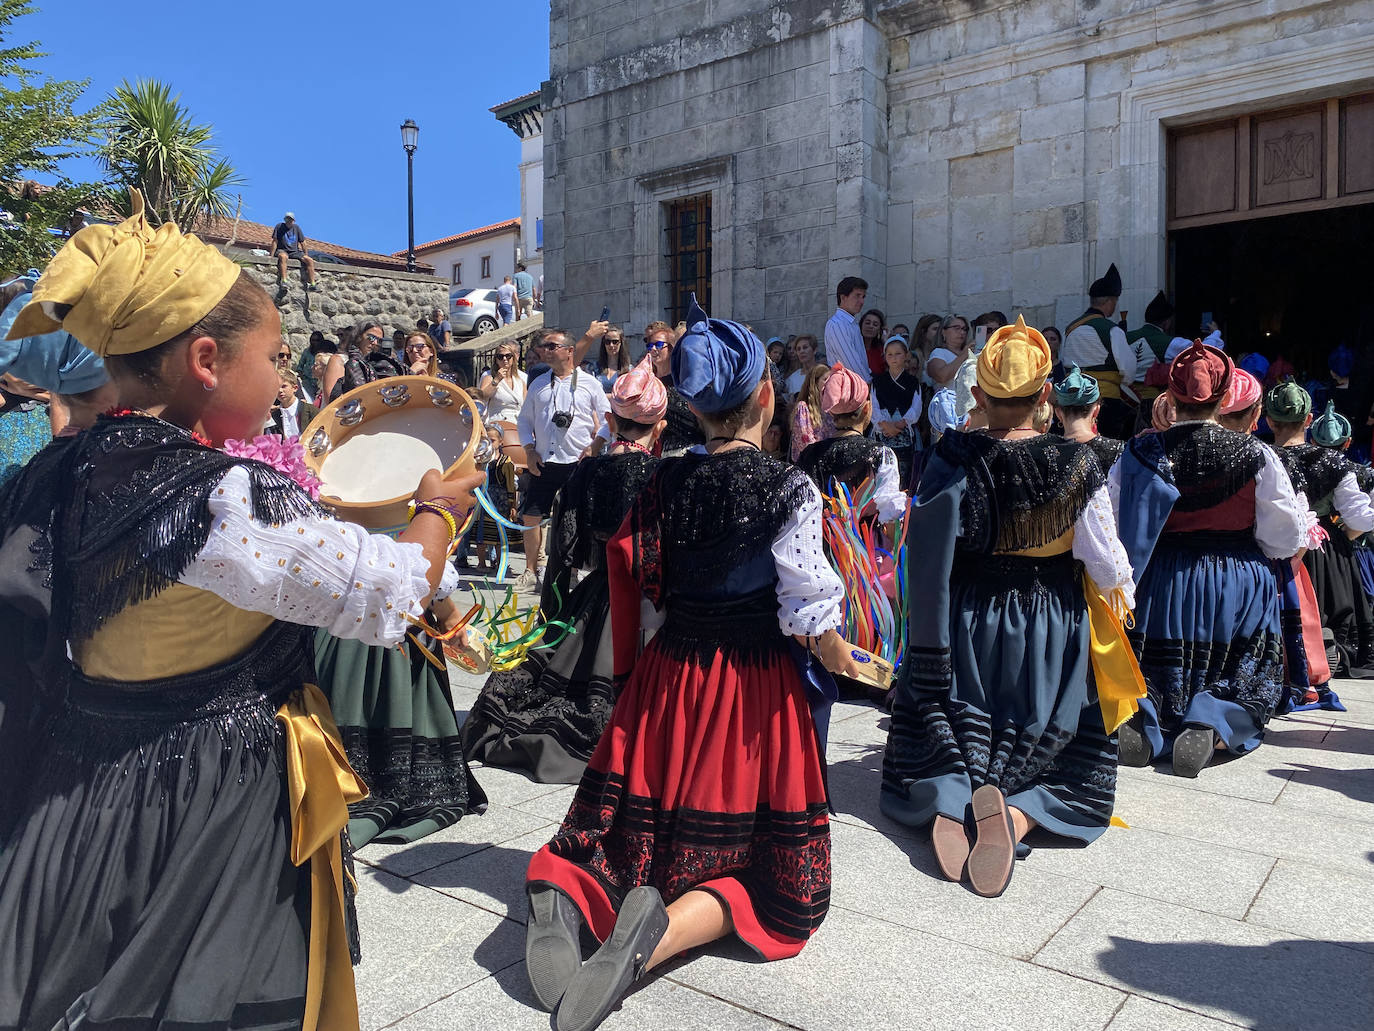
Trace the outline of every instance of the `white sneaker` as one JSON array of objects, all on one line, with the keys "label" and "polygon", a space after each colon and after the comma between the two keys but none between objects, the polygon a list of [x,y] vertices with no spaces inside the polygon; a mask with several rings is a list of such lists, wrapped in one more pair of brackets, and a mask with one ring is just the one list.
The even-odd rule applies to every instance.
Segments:
[{"label": "white sneaker", "polygon": [[533,593],[539,591],[542,585],[539,571],[534,568],[527,568],[517,579],[513,586],[516,593]]}]

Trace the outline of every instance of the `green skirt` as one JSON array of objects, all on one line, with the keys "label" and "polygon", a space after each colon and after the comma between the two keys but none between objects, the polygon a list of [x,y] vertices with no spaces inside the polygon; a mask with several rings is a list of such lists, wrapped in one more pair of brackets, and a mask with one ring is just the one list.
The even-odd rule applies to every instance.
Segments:
[{"label": "green skirt", "polygon": [[[402,647],[385,648],[335,638],[323,629],[315,637],[318,686],[328,696],[350,764],[371,790],[368,798],[350,807],[349,835],[355,849],[369,842],[409,843],[455,823],[464,815],[483,812],[488,802],[464,758],[447,672],[436,669],[408,638]],[[443,655],[437,643],[429,645],[435,655]]]}]

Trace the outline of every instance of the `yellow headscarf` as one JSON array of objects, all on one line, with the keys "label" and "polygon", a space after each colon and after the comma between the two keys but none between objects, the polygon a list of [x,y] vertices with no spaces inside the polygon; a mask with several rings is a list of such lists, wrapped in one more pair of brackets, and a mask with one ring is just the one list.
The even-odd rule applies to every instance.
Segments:
[{"label": "yellow headscarf", "polygon": [[1052,363],[1050,347],[1041,333],[1025,325],[1023,317],[1018,316],[1016,323],[998,329],[988,341],[978,358],[976,371],[978,385],[988,396],[998,398],[1026,397],[1039,389],[1049,376]]},{"label": "yellow headscarf", "polygon": [[[30,303],[23,308],[8,333],[9,340],[63,329],[100,357],[137,353],[168,341],[197,323],[223,299],[241,273],[239,267],[222,253],[168,222],[153,231],[145,218],[143,197],[132,190],[133,215],[117,226],[95,225],[80,229],[57,253],[35,286]],[[65,316],[57,319],[54,304],[71,306]]]}]

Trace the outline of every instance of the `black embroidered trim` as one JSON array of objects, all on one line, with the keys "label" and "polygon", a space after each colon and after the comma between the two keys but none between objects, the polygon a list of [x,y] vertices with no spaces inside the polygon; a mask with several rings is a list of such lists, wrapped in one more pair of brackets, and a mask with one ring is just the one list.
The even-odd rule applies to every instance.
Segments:
[{"label": "black embroidered trim", "polygon": [[1213,422],[1190,422],[1174,426],[1160,434],[1165,454],[1172,470],[1172,480],[1180,494],[1173,508],[1177,512],[1193,512],[1212,508],[1231,499],[1254,480],[1263,464],[1265,445],[1255,438],[1226,429]]},{"label": "black embroidered trim", "polygon": [[1047,545],[1069,532],[1092,495],[1106,483],[1105,474],[1090,448],[1054,435],[1044,435],[1017,441],[1000,441],[982,433],[947,433],[937,445],[943,458],[967,469],[966,489],[961,504],[961,549],[979,552],[1016,551]]},{"label": "black embroidered trim", "polygon": [[867,478],[877,473],[886,445],[861,436],[842,436],[813,442],[800,453],[797,463],[812,479],[823,492],[831,496],[836,495],[831,483],[837,480],[852,489],[858,487]]},{"label": "black embroidered trim", "polygon": [[659,463],[657,458],[636,452],[629,452],[580,461],[570,479],[559,491],[552,523],[551,550],[556,551],[565,565],[585,570],[602,569],[605,565],[605,544],[618,529],[625,515]]},{"label": "black embroidered trim", "polygon": [[685,397],[669,382],[665,383],[668,403],[665,418],[667,424],[660,440],[660,446],[665,456],[706,442],[705,434]]},{"label": "black embroidered trim", "polygon": [[1340,452],[1308,443],[1275,449],[1280,462],[1288,473],[1295,490],[1303,494],[1311,505],[1333,494],[1337,486],[1347,472],[1354,471],[1357,467]]},{"label": "black embroidered trim", "polygon": [[1104,472],[1108,472],[1124,452],[1126,442],[1104,437],[1099,435],[1088,441],[1086,445],[1095,455]]}]

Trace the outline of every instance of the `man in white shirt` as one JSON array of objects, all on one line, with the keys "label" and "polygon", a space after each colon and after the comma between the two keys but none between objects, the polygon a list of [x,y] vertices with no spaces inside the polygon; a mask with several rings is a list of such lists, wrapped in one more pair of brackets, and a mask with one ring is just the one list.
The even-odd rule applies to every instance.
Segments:
[{"label": "man in white shirt", "polygon": [[515,584],[518,591],[537,591],[542,582],[539,558],[542,540],[541,521],[551,514],[555,494],[569,480],[578,460],[609,412],[609,404],[597,378],[579,371],[575,358],[575,345],[563,330],[546,330],[541,336],[537,352],[550,365],[550,373],[531,381],[517,420],[517,430],[524,449],[528,469],[522,513],[526,568]]},{"label": "man in white shirt", "polygon": [[511,276],[507,275],[497,289],[498,297],[498,312],[503,326],[514,323],[517,300],[517,292]]},{"label": "man in white shirt", "polygon": [[1130,386],[1136,378],[1136,356],[1123,328],[1111,320],[1122,292],[1122,280],[1114,263],[1104,275],[1089,286],[1090,308],[1067,328],[1058,359],[1065,368],[1075,364],[1097,380],[1102,398],[1102,407],[1099,414],[1099,433],[1106,436],[1125,441],[1134,433],[1137,399]]},{"label": "man in white shirt", "polygon": [[848,276],[841,280],[836,289],[837,310],[826,323],[823,341],[827,359],[831,364],[838,363],[861,376],[865,382],[872,382],[864,345],[858,323],[858,317],[865,303],[868,284],[860,277]]}]

